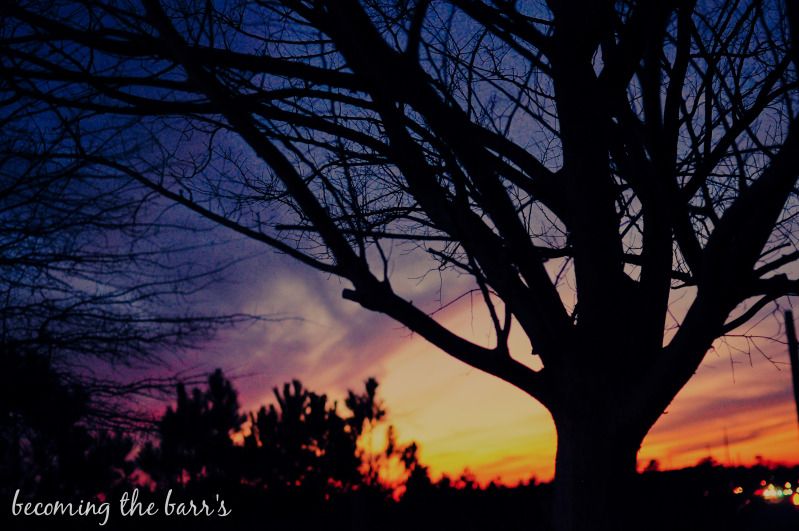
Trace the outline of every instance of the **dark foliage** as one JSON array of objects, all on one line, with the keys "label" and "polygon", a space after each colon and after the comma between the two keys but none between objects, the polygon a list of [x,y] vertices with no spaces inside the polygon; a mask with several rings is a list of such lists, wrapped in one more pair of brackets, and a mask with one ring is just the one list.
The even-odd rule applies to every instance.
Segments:
[{"label": "dark foliage", "polygon": [[[346,412],[339,412],[336,403],[294,381],[274,390],[277,403],[246,416],[240,413],[236,390],[219,369],[210,375],[205,389],[178,386],[175,406],[168,408],[160,422],[157,437],[132,458],[130,438],[87,429],[80,424],[87,403],[79,388],[65,388],[41,360],[19,358],[14,366],[3,367],[7,377],[2,393],[2,496],[8,501],[18,487],[27,499],[85,500],[98,496],[116,503],[123,492],[138,487],[141,502],[154,502],[161,510],[168,490],[174,502],[207,500],[211,506],[218,494],[232,511],[228,517],[120,517],[115,506],[105,529],[146,529],[237,530],[261,526],[271,529],[364,531],[369,530],[548,530],[552,485],[529,482],[512,487],[492,483],[482,487],[469,475],[432,481],[426,467],[419,460],[417,444],[399,445],[391,429],[386,448],[376,455],[359,448],[358,439],[387,415],[377,396],[377,381],[367,380],[363,393],[348,392]],[[725,468],[707,459],[693,468],[661,472],[654,463],[638,476],[629,491],[613,493],[628,513],[653,531],[716,529],[748,531],[796,529],[799,513],[788,503],[771,505],[751,494],[765,481],[781,485],[799,480],[799,467]],[[6,515],[8,529],[85,529],[96,525],[96,518],[11,518]],[[397,458],[407,472],[395,498],[376,472],[382,459]],[[151,481],[143,482],[133,468],[146,472]],[[234,434],[247,434],[235,444]]]},{"label": "dark foliage", "polygon": [[240,414],[237,395],[230,382],[226,380],[220,370],[216,370],[208,379],[208,387],[206,392],[196,388],[189,394],[183,384],[177,385],[177,403],[174,409],[169,407],[159,423],[159,442],[157,446],[150,442],[143,449],[139,458],[140,467],[151,476],[159,486],[170,487],[203,480],[218,481],[232,475],[231,471],[236,469],[236,456],[231,434],[239,429],[245,417]]},{"label": "dark foliage", "polygon": [[0,358],[0,487],[0,495],[9,500],[16,488],[35,496],[48,496],[89,497],[123,484],[133,471],[134,465],[128,458],[133,448],[133,440],[119,433],[91,430],[84,422],[88,412],[89,401],[86,390],[76,385],[67,384],[45,359],[33,354],[5,351]]}]

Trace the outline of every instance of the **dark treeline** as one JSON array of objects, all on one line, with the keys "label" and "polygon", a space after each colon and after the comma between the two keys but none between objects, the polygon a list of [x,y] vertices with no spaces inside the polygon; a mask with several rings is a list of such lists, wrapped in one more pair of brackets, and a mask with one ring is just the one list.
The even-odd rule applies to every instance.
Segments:
[{"label": "dark treeline", "polygon": [[[417,443],[400,444],[391,427],[382,448],[369,448],[363,439],[389,420],[374,378],[366,381],[363,390],[349,392],[342,405],[308,389],[296,380],[274,390],[276,403],[243,414],[234,387],[219,369],[210,375],[204,388],[178,385],[176,402],[166,410],[149,436],[95,429],[86,420],[89,399],[78,384],[66,384],[41,358],[7,357],[14,365],[2,369],[0,441],[2,492],[7,523],[14,529],[350,529],[354,530],[447,529],[547,529],[551,498],[550,485],[532,480],[513,487],[492,483],[482,487],[468,473],[456,479],[445,476],[434,481],[420,458]],[[649,529],[794,529],[798,513],[789,504],[769,505],[750,494],[764,480],[781,484],[799,479],[799,468],[770,467],[726,468],[707,460],[689,469],[661,472],[651,464],[630,491],[616,493]],[[21,501],[111,501],[109,521],[101,528],[99,515],[51,518],[11,515],[11,502],[18,488]],[[222,499],[229,516],[189,517],[163,514],[165,498],[169,492],[171,503],[205,502],[216,511]],[[155,502],[157,516],[120,516],[118,501],[137,488],[143,504]],[[393,462],[400,475],[388,482],[379,472]],[[745,489],[745,494],[734,494],[736,486]]]}]

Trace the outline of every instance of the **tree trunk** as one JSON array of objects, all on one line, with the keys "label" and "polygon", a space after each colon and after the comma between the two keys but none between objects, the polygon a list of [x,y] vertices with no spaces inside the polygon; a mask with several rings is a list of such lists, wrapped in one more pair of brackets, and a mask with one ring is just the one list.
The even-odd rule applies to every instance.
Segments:
[{"label": "tree trunk", "polygon": [[553,526],[555,531],[582,531],[605,530],[624,531],[635,528],[631,524],[628,511],[624,510],[625,499],[634,491],[637,455],[646,430],[620,430],[611,415],[598,412],[589,418],[584,417],[579,420],[556,420],[558,436],[553,513]]}]

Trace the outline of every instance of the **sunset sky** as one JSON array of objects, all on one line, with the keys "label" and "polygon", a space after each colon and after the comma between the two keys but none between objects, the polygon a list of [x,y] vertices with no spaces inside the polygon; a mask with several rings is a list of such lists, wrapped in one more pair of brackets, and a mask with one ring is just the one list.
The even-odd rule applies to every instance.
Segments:
[{"label": "sunset sky", "polygon": [[[760,223],[738,240],[735,236],[758,207],[772,227],[782,204],[787,205],[766,248],[771,259],[797,248],[799,200],[790,191],[783,155],[794,145],[795,72],[777,7],[713,1],[654,15],[629,9],[597,11],[600,23],[534,2],[516,12],[513,2],[487,17],[488,7],[420,3],[411,10],[367,7],[361,15],[326,8],[209,2],[221,15],[145,3],[145,10],[36,3],[14,7],[1,66],[8,79],[5,121],[31,134],[8,133],[9,160],[23,160],[10,172],[77,180],[76,205],[89,197],[88,226],[116,224],[112,196],[135,212],[130,227],[87,244],[89,263],[117,262],[105,256],[104,242],[127,261],[144,264],[142,273],[120,275],[119,285],[143,279],[143,293],[172,291],[170,274],[181,277],[176,298],[196,316],[254,314],[266,317],[220,330],[215,337],[165,359],[170,367],[141,370],[189,374],[221,368],[233,379],[245,412],[274,401],[273,388],[293,379],[339,400],[374,376],[400,443],[417,441],[434,478],[469,470],[480,482],[553,478],[556,435],[548,410],[520,390],[451,358],[393,321],[340,297],[349,284],[273,252],[268,245],[325,262],[319,269],[351,276],[366,301],[381,295],[357,260],[378,262],[378,251],[360,242],[378,239],[385,266],[374,267],[375,279],[390,277],[393,290],[454,332],[478,344],[493,346],[492,327],[470,277],[441,270],[466,256],[476,264],[461,264],[461,271],[484,271],[489,286],[540,295],[532,261],[555,257],[546,266],[568,311],[575,307],[574,274],[558,262],[566,253],[586,262],[586,285],[596,287],[619,261],[636,281],[640,267],[655,269],[652,293],[659,291],[659,269],[668,266],[671,233],[692,233],[674,240],[692,283],[710,291],[708,307],[725,304],[718,278],[750,278],[742,274],[714,277],[743,240],[744,258],[762,248]],[[648,434],[639,455],[640,468],[656,459],[662,468],[682,468],[709,456],[726,465],[799,461],[799,430],[781,318],[793,301],[782,300],[731,337],[717,341],[694,376]],[[55,266],[54,281],[134,309],[156,299],[119,289],[112,280],[63,273]],[[672,291],[667,341],[692,301],[694,287]],[[510,337],[512,357],[536,369],[541,363],[517,325]],[[82,234],[56,243],[57,259],[81,264]],[[592,310],[617,293],[589,288]],[[576,345],[600,328],[591,310]],[[611,344],[593,344],[597,358],[613,355]],[[528,321],[550,327],[536,307]],[[262,244],[225,231],[235,225]],[[43,324],[34,336],[48,342],[52,332]],[[654,21],[655,37],[634,25]],[[648,332],[627,345],[650,345]],[[607,248],[612,260],[591,264]],[[49,269],[48,255],[31,268]],[[640,39],[648,53],[631,53]],[[39,211],[36,185],[29,201]],[[754,279],[745,293],[760,293]],[[420,241],[406,242],[410,229]]]},{"label": "sunset sky", "polygon": [[[555,432],[550,415],[539,403],[510,385],[456,361],[382,315],[374,314],[340,298],[342,282],[299,266],[284,257],[264,251],[230,270],[227,281],[211,287],[204,297],[222,311],[249,311],[275,316],[280,320],[223,331],[212,343],[189,353],[174,364],[209,369],[219,366],[236,379],[244,409],[275,401],[271,388],[296,377],[311,389],[341,399],[348,389],[360,390],[364,379],[373,375],[380,383],[379,390],[401,442],[418,441],[423,462],[429,465],[435,478],[443,473],[457,475],[467,468],[482,482],[498,478],[509,484],[526,478],[551,479],[554,470]],[[776,462],[799,462],[799,439],[786,346],[766,339],[732,339],[717,343],[695,375],[650,432],[639,455],[639,468],[656,458],[663,469],[691,465],[708,455],[725,464],[753,464],[758,456]],[[428,273],[409,255],[399,262],[393,280],[406,298],[430,302],[424,307],[431,312],[464,291],[465,280]],[[435,314],[437,319],[472,340],[490,344],[488,323],[480,313],[476,300],[465,297]],[[784,338],[778,321],[768,318],[747,331],[750,335]],[[535,366],[524,336],[512,335],[513,356]],[[228,245],[225,253],[250,254],[259,252],[252,244],[244,241]],[[676,314],[685,301],[676,301],[673,308]]]}]

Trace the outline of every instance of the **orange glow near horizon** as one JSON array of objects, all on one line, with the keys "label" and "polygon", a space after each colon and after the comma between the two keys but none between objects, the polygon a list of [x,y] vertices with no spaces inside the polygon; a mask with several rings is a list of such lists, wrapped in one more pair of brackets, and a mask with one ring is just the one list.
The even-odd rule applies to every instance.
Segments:
[{"label": "orange glow near horizon", "polygon": [[[510,485],[534,477],[541,482],[553,478],[557,434],[547,409],[517,388],[462,363],[437,350],[420,337],[394,326],[373,344],[361,346],[358,356],[381,350],[380,362],[367,367],[357,367],[348,375],[349,387],[356,389],[365,376],[376,376],[380,383],[379,394],[389,410],[388,421],[395,426],[398,443],[418,442],[421,462],[429,467],[434,480],[445,474],[455,478],[467,469],[482,485],[494,479]],[[649,433],[639,453],[639,468],[645,467],[650,460],[657,460],[663,470],[693,465],[709,456],[724,465],[753,465],[759,457],[768,462],[793,463],[799,462],[799,432],[791,391],[791,377],[784,346],[773,342],[767,350],[771,363],[752,349],[752,362],[732,345],[729,355],[724,344],[709,353],[690,383],[683,389]],[[436,316],[443,324],[471,340],[490,345],[493,339],[484,333],[492,327],[468,302],[453,306]],[[512,356],[536,368],[537,359],[531,356],[529,341],[518,332],[511,335]],[[307,382],[312,389],[330,390],[331,382],[323,371],[311,371]]]},{"label": "orange glow near horizon", "polygon": [[[381,394],[390,409],[389,419],[395,426],[401,440],[415,440],[420,443],[422,461],[430,467],[434,477],[444,473],[455,477],[467,468],[482,483],[497,479],[509,485],[534,476],[540,480],[550,480],[554,473],[556,435],[551,416],[544,407],[524,393],[508,384],[465,365],[439,352],[417,336],[412,336],[391,352],[384,364],[381,379]],[[647,436],[639,453],[639,468],[655,458],[663,469],[688,467],[709,456],[724,465],[753,465],[760,458],[770,462],[793,463],[799,461],[799,432],[791,391],[791,379],[784,347],[774,343],[769,354],[774,364],[760,358],[732,370],[727,353],[711,351],[694,377],[680,393]],[[447,325],[474,341],[475,330],[488,329],[470,309],[461,309],[442,317]],[[519,335],[512,337],[512,350],[517,358],[529,352],[529,343]]]}]

